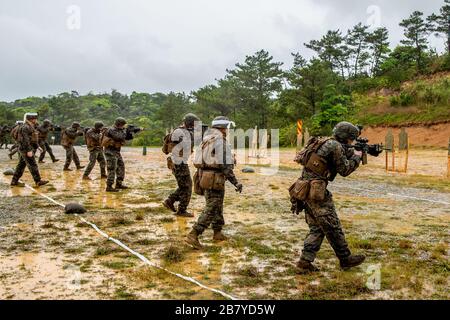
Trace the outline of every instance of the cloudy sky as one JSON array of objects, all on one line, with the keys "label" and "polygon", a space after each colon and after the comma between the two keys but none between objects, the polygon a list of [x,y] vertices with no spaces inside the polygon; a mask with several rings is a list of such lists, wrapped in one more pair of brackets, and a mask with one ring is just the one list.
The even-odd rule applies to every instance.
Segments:
[{"label": "cloudy sky", "polygon": [[[292,62],[290,52],[300,52],[307,57],[313,54],[302,43],[318,38],[330,29],[346,30],[358,22],[386,26],[391,32],[391,40],[394,45],[402,38],[402,30],[397,23],[415,10],[424,11],[427,15],[441,8],[442,0],[211,0],[20,0],[0,0],[0,100],[10,101],[29,96],[45,96],[75,89],[81,93],[109,91],[113,88],[128,93],[135,91],[151,92],[190,91],[211,83],[224,76],[226,69],[243,60],[245,56],[264,48],[288,68]],[[444,39],[431,39],[432,46],[442,51]]]}]

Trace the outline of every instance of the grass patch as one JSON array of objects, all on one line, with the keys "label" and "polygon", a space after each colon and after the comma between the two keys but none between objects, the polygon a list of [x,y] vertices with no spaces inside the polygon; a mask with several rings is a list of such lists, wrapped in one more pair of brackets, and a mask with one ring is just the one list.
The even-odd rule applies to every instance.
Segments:
[{"label": "grass patch", "polygon": [[184,252],[180,249],[176,247],[171,245],[165,250],[162,256],[163,260],[168,263],[176,263],[180,262],[184,260]]}]

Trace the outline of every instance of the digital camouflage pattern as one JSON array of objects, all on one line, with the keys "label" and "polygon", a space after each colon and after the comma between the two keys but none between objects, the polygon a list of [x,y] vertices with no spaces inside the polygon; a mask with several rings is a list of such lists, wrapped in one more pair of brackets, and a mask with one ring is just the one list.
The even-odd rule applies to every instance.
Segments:
[{"label": "digital camouflage pattern", "polygon": [[191,176],[188,164],[183,163],[178,165],[175,164],[172,170],[172,172],[176,179],[178,187],[174,192],[170,194],[168,198],[172,203],[179,202],[178,208],[178,212],[182,213],[186,211],[191,199],[193,185]]},{"label": "digital camouflage pattern", "polygon": [[8,126],[4,125],[6,126],[0,126],[0,149],[2,149],[4,144],[6,150],[8,147],[8,136],[10,131]]},{"label": "digital camouflage pattern", "polygon": [[[309,199],[305,200],[305,218],[310,230],[304,242],[304,246],[301,259],[313,262],[319,249],[325,236],[335,252],[336,256],[341,260],[350,256],[350,251],[339,219],[336,212],[331,192],[327,190],[323,201],[317,201]],[[354,154],[352,150],[346,150],[338,141],[331,139],[324,143],[317,152],[317,154],[327,160],[327,164],[331,174],[325,178],[328,181],[333,181],[337,174],[345,177],[349,175],[357,169],[361,161],[360,157]],[[303,180],[311,180],[324,179],[315,173],[305,168],[301,176]]]},{"label": "digital camouflage pattern", "polygon": [[129,134],[125,128],[119,128],[115,126],[106,130],[105,135],[112,139],[114,143],[104,148],[107,165],[107,186],[111,186],[115,183],[120,185],[124,181],[125,175],[125,165],[121,155],[121,146],[125,145],[126,141],[133,138],[131,134]]},{"label": "digital camouflage pattern", "polygon": [[[221,231],[221,230],[225,223],[223,215],[223,206],[225,191],[223,190],[205,190],[205,196],[206,204],[204,209],[193,229],[200,235],[211,225],[215,231]],[[216,129],[211,129],[205,135],[203,141],[210,140],[214,134],[216,139],[214,141],[216,153],[217,156],[223,155],[223,160],[220,164],[214,163],[213,170],[223,173],[225,177],[225,181],[227,180],[236,187],[239,183],[233,171],[234,167],[234,163],[231,151],[231,147],[226,140],[220,131]],[[208,163],[205,163],[205,170],[208,170]],[[210,146],[204,145],[204,149]]]},{"label": "digital camouflage pattern", "polygon": [[92,171],[94,167],[96,162],[98,162],[100,166],[101,174],[102,176],[106,176],[106,162],[102,147],[101,146],[101,142],[102,134],[100,130],[96,129],[91,129],[86,132],[85,136],[88,150],[89,150],[89,163],[86,168],[84,174],[85,176],[89,176]]},{"label": "digital camouflage pattern", "polygon": [[78,169],[81,166],[79,158],[77,153],[73,145],[69,145],[71,146],[63,146],[66,152],[66,159],[64,167],[64,169],[68,169],[73,161]]},{"label": "digital camouflage pattern", "polygon": [[110,149],[105,151],[105,155],[107,164],[107,186],[111,186],[115,183],[120,185],[124,181],[125,175],[125,167],[123,159],[120,151]]},{"label": "digital camouflage pattern", "polygon": [[47,124],[43,124],[38,126],[37,129],[39,133],[39,146],[42,150],[42,151],[39,157],[39,162],[43,161],[47,152],[50,156],[52,161],[54,162],[56,161],[56,157],[54,156],[53,151],[51,147],[48,142],[48,135],[51,130],[52,132],[52,126]]},{"label": "digital camouflage pattern", "polygon": [[[33,178],[36,183],[41,181],[38,165],[34,156],[34,153],[38,147],[38,141],[33,138],[35,136],[36,130],[33,124],[27,121],[21,127],[18,132],[18,139],[19,161],[16,167],[12,180],[13,183],[17,183],[22,176],[24,172],[25,168],[28,168]],[[33,156],[28,158],[27,154],[29,152],[33,152]]]},{"label": "digital camouflage pattern", "polygon": [[169,195],[168,200],[172,203],[179,202],[178,209],[178,213],[185,213],[190,202],[191,198],[193,185],[188,163],[189,158],[193,151],[194,144],[193,133],[191,130],[187,130],[185,126],[181,126],[173,131],[170,137],[173,144],[172,152],[170,155],[173,164],[172,172],[177,182],[177,189]]},{"label": "digital camouflage pattern", "polygon": [[211,224],[214,231],[221,231],[225,223],[223,212],[223,206],[225,191],[223,190],[205,190],[205,196],[206,204],[204,209],[197,222],[193,227],[196,231],[198,235],[202,234]]},{"label": "digital camouflage pattern", "polygon": [[74,143],[77,137],[84,135],[82,134],[84,133],[77,128],[71,127],[66,129],[63,132],[62,138],[62,142],[61,143],[64,148],[66,152],[66,159],[64,167],[67,170],[70,166],[73,160],[77,168],[81,167],[78,155],[74,147]]}]

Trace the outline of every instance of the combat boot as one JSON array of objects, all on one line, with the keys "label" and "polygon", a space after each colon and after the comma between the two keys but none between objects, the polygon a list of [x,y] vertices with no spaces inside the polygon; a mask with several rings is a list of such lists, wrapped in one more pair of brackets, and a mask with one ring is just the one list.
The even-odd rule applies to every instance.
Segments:
[{"label": "combat boot", "polygon": [[176,216],[182,217],[186,217],[189,218],[194,217],[194,214],[187,212],[186,210],[182,211],[178,210],[176,213]]},{"label": "combat boot", "polygon": [[39,160],[38,163],[44,164],[46,162],[43,160]]},{"label": "combat boot", "polygon": [[77,166],[77,170],[80,170],[85,168],[85,166]]},{"label": "combat boot", "polygon": [[214,230],[213,240],[219,242],[223,241],[227,241],[228,239],[222,232],[221,230]]},{"label": "combat boot", "polygon": [[60,159],[53,159],[52,162],[55,163],[60,161]]},{"label": "combat boot", "polygon": [[14,181],[12,181],[10,185],[12,186],[21,187],[25,187],[25,183]]},{"label": "combat boot", "polygon": [[124,190],[129,189],[129,187],[125,185],[124,185],[121,183],[116,183],[116,189],[119,189]]},{"label": "combat boot", "polygon": [[108,185],[106,189],[106,192],[117,192],[121,191],[119,190],[115,188],[114,189],[112,185]]},{"label": "combat boot", "polygon": [[10,152],[8,155],[10,159],[11,161],[12,159],[12,154]]},{"label": "combat boot", "polygon": [[185,240],[187,244],[191,245],[194,249],[201,250],[203,247],[201,243],[199,241],[198,236],[199,236],[196,230],[195,229],[191,229],[193,230],[187,235],[186,240]]},{"label": "combat boot", "polygon": [[177,211],[174,205],[174,203],[171,199],[167,199],[162,203],[163,205],[163,206],[172,211],[176,213]]},{"label": "combat boot", "polygon": [[101,179],[106,179],[109,177],[105,174],[102,174],[101,177]]},{"label": "combat boot", "polygon": [[317,272],[320,271],[319,268],[318,268],[312,264],[312,262],[302,259],[301,258],[297,264],[297,273],[301,274],[305,274],[313,272]]},{"label": "combat boot", "polygon": [[45,180],[40,180],[40,181],[36,183],[37,188],[38,187],[43,186],[49,183],[49,181]]},{"label": "combat boot", "polygon": [[92,180],[89,176],[85,175],[83,175],[82,179],[84,180],[91,181]]},{"label": "combat boot", "polygon": [[361,264],[365,261],[365,256],[363,255],[350,255],[350,256],[346,258],[340,259],[340,266],[343,270],[347,270],[353,267],[357,266]]},{"label": "combat boot", "polygon": [[66,171],[69,172],[73,170],[67,167],[64,167],[63,171]]}]

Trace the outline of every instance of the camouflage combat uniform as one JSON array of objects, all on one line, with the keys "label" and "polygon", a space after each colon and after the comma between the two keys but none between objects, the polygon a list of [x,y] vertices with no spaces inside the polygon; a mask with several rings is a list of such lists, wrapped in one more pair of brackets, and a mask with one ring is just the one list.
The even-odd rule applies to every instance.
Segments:
[{"label": "camouflage combat uniform", "polygon": [[19,145],[12,135],[14,129],[15,130],[19,125],[17,124],[13,126],[11,130],[11,139],[13,142],[13,144],[10,149],[10,153],[8,155],[10,159],[19,151]]},{"label": "camouflage combat uniform", "polygon": [[105,146],[104,150],[107,163],[107,185],[112,186],[116,181],[116,185],[122,185],[125,177],[125,165],[121,153],[121,147],[124,146],[127,140],[131,140],[133,138],[131,133],[127,132],[125,128],[121,129],[115,126],[114,127],[107,129],[105,133],[105,136],[111,139],[111,143],[107,146]]},{"label": "camouflage combat uniform", "polygon": [[39,132],[39,146],[42,150],[42,151],[39,157],[39,162],[43,161],[47,152],[50,156],[52,161],[56,163],[56,158],[53,153],[52,149],[49,144],[47,140],[48,140],[48,135],[52,128],[50,125],[46,125],[45,124],[38,126],[37,129]]},{"label": "camouflage combat uniform", "polygon": [[[38,133],[32,123],[27,121],[19,129],[18,134],[19,158],[19,162],[16,167],[15,172],[12,179],[12,183],[17,183],[22,176],[26,167],[28,168],[35,182],[38,183],[41,179],[38,166],[34,154],[38,146]],[[28,157],[27,154],[29,151],[33,152],[33,157]]]},{"label": "camouflage combat uniform", "polygon": [[98,164],[99,162],[102,177],[106,176],[106,162],[105,158],[101,144],[101,140],[102,136],[101,130],[97,130],[93,128],[87,131],[85,135],[87,147],[90,154],[89,159],[89,163],[85,169],[84,176],[89,176],[98,160]]},{"label": "camouflage combat uniform", "polygon": [[[320,249],[323,239],[326,237],[333,249],[337,257],[341,260],[345,259],[351,255],[341,224],[336,212],[331,192],[327,190],[323,201],[317,201],[309,199],[305,200],[305,218],[310,230],[305,240],[301,259],[312,262],[315,258],[317,253]],[[361,158],[353,153],[353,150],[347,151],[337,140],[331,139],[326,142],[318,149],[317,154],[325,160],[330,173],[325,177],[321,176],[306,168],[304,168],[301,178],[304,180],[320,180],[333,181],[337,174],[346,177],[356,170],[359,166]]]},{"label": "camouflage combat uniform", "polygon": [[74,143],[77,137],[83,135],[83,132],[79,130],[76,128],[71,127],[66,129],[65,129],[62,135],[62,141],[61,143],[64,148],[66,151],[66,159],[64,167],[65,170],[69,169],[69,167],[73,160],[77,168],[81,167],[80,161],[76,151],[74,147]]},{"label": "camouflage combat uniform", "polygon": [[4,148],[3,147],[3,145],[5,145],[5,149],[9,148],[8,147],[8,137],[7,139],[8,134],[10,131],[8,127],[8,126],[4,125],[6,126],[1,127],[0,125],[0,149]]},{"label": "camouflage combat uniform", "polygon": [[[193,132],[187,130],[183,125],[172,132],[171,136],[171,140],[175,149],[180,151],[178,155],[172,154],[170,157],[169,163],[173,163],[172,168],[172,173],[176,179],[178,187],[174,192],[170,194],[168,198],[172,203],[179,202],[178,211],[180,213],[185,213],[190,202],[192,193],[192,180],[188,164],[189,157],[192,153],[194,144],[194,139]],[[188,150],[191,151],[187,154],[183,153]]]},{"label": "camouflage combat uniform", "polygon": [[[197,235],[201,235],[211,224],[214,232],[220,232],[222,229],[225,223],[223,215],[223,206],[225,191],[225,187],[224,184],[222,190],[218,190],[208,189],[204,191],[206,203],[205,208],[193,228],[196,231]],[[238,186],[238,181],[233,171],[234,167],[234,162],[230,146],[219,130],[213,129],[207,132],[202,143],[202,148],[207,147],[206,141],[210,139],[215,139],[213,149],[215,149],[217,154],[219,150],[223,150],[223,160],[218,164],[208,167],[207,162],[203,170],[211,170],[223,174],[225,178],[224,183],[227,179],[233,186]]]}]

